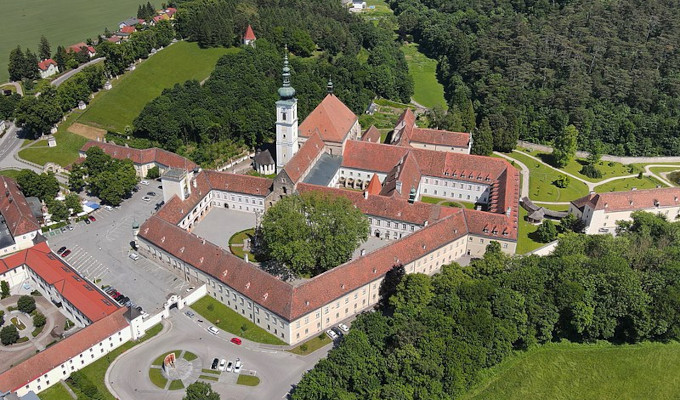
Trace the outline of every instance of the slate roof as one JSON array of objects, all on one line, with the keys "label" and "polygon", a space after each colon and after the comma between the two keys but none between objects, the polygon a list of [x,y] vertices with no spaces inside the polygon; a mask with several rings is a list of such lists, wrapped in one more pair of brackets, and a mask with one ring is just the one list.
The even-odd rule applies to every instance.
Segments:
[{"label": "slate roof", "polygon": [[268,149],[266,150],[257,152],[253,159],[256,164],[263,165],[273,165],[275,162],[269,150]]},{"label": "slate roof", "polygon": [[347,137],[349,132],[357,120],[357,116],[341,101],[333,94],[328,94],[324,99],[305,119],[299,127],[299,135],[303,137],[311,137],[317,130],[323,142],[331,142],[342,143]]}]

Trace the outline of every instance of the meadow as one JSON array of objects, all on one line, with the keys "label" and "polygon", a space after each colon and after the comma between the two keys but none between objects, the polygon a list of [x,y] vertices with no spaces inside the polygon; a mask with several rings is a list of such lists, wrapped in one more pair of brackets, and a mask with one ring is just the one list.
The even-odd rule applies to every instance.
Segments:
[{"label": "meadow", "polygon": [[93,39],[103,32],[106,26],[112,31],[117,29],[119,22],[136,14],[137,7],[141,2],[137,0],[118,0],[113,2],[101,0],[75,0],[61,1],[39,0],[0,0],[0,10],[2,10],[2,23],[0,23],[0,82],[6,82],[8,78],[7,66],[10,51],[19,44],[23,50],[27,47],[36,53],[38,49],[38,43],[41,35],[45,35],[52,47],[53,53],[59,45],[68,46],[83,41],[89,38]]},{"label": "meadow", "polygon": [[444,87],[437,81],[436,72],[437,61],[429,58],[419,52],[417,44],[412,43],[402,46],[409,69],[409,75],[414,79],[414,91],[413,100],[422,105],[429,108],[437,106],[446,109],[447,105],[444,96]]},{"label": "meadow", "polygon": [[626,400],[642,399],[649,400],[676,399],[680,397],[680,343],[646,343],[634,345],[613,345],[608,343],[586,344],[558,343],[545,345],[524,353],[518,353],[490,370],[485,378],[461,398],[465,400],[517,400],[540,399],[563,400],[577,399]]}]

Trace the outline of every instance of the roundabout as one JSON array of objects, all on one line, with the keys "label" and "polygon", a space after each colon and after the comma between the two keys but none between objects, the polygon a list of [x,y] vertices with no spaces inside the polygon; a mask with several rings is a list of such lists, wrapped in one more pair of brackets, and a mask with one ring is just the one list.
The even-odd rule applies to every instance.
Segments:
[{"label": "roundabout", "polygon": [[159,388],[166,390],[179,390],[198,380],[201,369],[201,362],[200,358],[190,351],[182,350],[174,350],[161,354],[149,367],[149,378],[152,383]]}]

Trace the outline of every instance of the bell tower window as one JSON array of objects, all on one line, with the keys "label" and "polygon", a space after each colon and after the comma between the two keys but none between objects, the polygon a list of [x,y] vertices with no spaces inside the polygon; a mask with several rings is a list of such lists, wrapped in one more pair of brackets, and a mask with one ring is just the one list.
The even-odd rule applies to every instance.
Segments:
[{"label": "bell tower window", "polygon": [[286,112],[283,112],[282,115],[282,120],[285,121],[286,121],[287,117],[287,116]]}]

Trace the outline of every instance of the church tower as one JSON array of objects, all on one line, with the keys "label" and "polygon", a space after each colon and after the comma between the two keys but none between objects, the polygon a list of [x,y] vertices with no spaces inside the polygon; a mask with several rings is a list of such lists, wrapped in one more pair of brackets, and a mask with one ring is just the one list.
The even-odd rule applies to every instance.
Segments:
[{"label": "church tower", "polygon": [[284,59],[284,63],[282,71],[283,81],[282,87],[277,90],[281,100],[276,102],[277,115],[276,128],[276,156],[277,173],[286,165],[295,154],[299,148],[298,141],[298,127],[297,102],[295,89],[290,85],[290,70],[288,60],[288,51],[286,45]]}]

